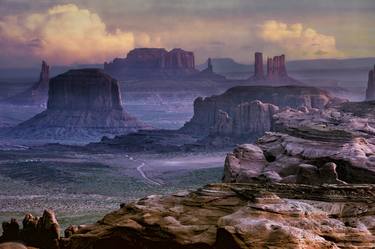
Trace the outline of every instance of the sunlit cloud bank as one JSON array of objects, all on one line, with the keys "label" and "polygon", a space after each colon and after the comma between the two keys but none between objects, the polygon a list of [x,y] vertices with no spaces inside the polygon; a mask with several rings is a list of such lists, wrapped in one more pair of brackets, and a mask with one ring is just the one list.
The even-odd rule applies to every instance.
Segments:
[{"label": "sunlit cloud bank", "polygon": [[55,6],[42,13],[35,13],[23,15],[18,15],[6,16],[0,19],[0,53],[4,54],[13,55],[17,57],[28,56],[45,59],[54,64],[91,63],[103,62],[112,58],[125,55],[127,51],[139,45],[146,46],[155,43],[147,34],[141,33],[126,32],[119,29],[110,32],[103,21],[97,14],[73,4]]},{"label": "sunlit cloud bank", "polygon": [[306,27],[301,23],[289,24],[273,20],[270,20],[263,23],[260,28],[259,36],[264,42],[269,43],[274,46],[280,47],[289,56],[296,58],[307,58],[311,59],[318,58],[334,58],[343,57],[344,53],[340,51],[336,48],[336,40],[334,36],[326,35],[320,33],[312,28]]}]

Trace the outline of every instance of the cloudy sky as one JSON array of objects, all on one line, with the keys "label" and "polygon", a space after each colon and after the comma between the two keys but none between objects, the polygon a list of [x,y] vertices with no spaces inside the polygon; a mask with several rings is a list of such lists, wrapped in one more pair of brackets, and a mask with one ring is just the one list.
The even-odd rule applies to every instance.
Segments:
[{"label": "cloudy sky", "polygon": [[164,47],[168,49],[176,47],[194,51],[199,64],[209,57],[231,57],[240,62],[251,63],[253,51],[262,51],[267,55],[286,53],[289,59],[367,57],[375,56],[375,0],[105,0],[0,0],[0,67],[35,66],[43,58],[51,64],[100,63],[110,60],[115,57],[124,57],[129,50],[135,47]]}]

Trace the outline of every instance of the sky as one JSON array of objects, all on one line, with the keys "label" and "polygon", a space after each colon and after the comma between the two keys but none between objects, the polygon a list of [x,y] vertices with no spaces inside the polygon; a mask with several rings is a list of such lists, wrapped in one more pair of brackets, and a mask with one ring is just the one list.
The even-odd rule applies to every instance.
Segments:
[{"label": "sky", "polygon": [[284,53],[289,60],[306,59],[375,57],[375,0],[105,0],[0,0],[0,67],[27,67],[37,65],[43,59],[53,65],[102,63],[117,57],[126,57],[126,53],[136,47],[163,47],[169,50],[176,47],[195,52],[197,64],[206,61],[208,57],[230,57],[241,63],[252,63],[254,51],[262,51],[267,57]]}]

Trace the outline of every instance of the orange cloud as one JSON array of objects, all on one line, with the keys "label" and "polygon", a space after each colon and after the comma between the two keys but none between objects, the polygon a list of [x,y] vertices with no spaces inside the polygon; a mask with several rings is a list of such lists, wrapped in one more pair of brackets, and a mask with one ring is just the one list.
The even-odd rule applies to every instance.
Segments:
[{"label": "orange cloud", "polygon": [[14,53],[27,51],[32,56],[39,58],[47,59],[50,63],[59,64],[82,63],[95,63],[102,62],[120,56],[125,56],[126,52],[138,45],[149,45],[154,41],[146,34],[135,34],[131,32],[125,32],[119,29],[109,33],[105,24],[97,14],[86,9],[82,9],[73,4],[67,4],[54,6],[43,13],[36,13],[20,16],[7,16],[0,20],[0,50],[8,50],[9,55],[11,49]]},{"label": "orange cloud", "polygon": [[334,36],[321,34],[312,28],[304,27],[303,24],[299,23],[289,25],[285,23],[274,20],[270,20],[262,23],[260,30],[259,35],[262,40],[282,48],[289,56],[296,58],[307,58],[311,59],[316,58],[323,58],[342,57],[344,54],[336,48],[336,40]]}]

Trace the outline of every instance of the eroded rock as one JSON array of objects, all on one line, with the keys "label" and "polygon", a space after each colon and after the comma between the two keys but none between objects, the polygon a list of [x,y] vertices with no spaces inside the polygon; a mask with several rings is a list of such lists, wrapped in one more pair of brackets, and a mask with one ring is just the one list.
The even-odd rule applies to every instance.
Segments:
[{"label": "eroded rock", "polygon": [[140,249],[165,248],[181,249],[188,248],[226,249],[231,248],[357,248],[372,248],[375,242],[374,203],[373,197],[375,193],[374,185],[334,185],[316,186],[285,184],[212,184],[196,191],[166,196],[151,196],[126,205],[119,210],[107,215],[95,225],[84,231],[76,233],[67,240],[63,240],[64,248],[68,249],[89,248],[105,249],[118,248],[136,248]]}]

